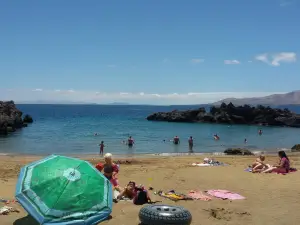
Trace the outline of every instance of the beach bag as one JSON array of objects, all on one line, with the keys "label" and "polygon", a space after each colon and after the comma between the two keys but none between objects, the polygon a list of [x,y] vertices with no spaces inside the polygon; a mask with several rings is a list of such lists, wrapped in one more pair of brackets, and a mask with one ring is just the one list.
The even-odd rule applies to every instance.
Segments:
[{"label": "beach bag", "polygon": [[147,191],[141,188],[137,188],[136,190],[137,192],[135,198],[133,199],[133,203],[136,205],[142,205],[148,203],[149,199],[148,198]]}]

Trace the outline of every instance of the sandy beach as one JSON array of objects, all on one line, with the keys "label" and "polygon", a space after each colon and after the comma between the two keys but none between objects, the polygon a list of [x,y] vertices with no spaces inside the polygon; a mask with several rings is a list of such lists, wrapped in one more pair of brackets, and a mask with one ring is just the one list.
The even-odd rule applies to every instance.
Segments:
[{"label": "sandy beach", "polygon": [[[256,225],[291,224],[298,224],[300,219],[299,209],[300,189],[300,180],[299,171],[287,175],[269,174],[254,174],[244,171],[247,165],[253,162],[254,157],[234,156],[236,157],[222,156],[215,157],[215,159],[231,165],[222,167],[192,167],[191,164],[195,162],[201,162],[205,156],[171,156],[169,157],[127,158],[132,164],[121,164],[121,169],[119,175],[119,180],[122,187],[129,181],[132,180],[147,187],[151,186],[156,190],[161,190],[168,191],[173,189],[182,193],[187,193],[191,190],[226,189],[240,194],[247,198],[244,200],[237,200],[233,201],[225,200],[221,200],[214,198],[208,202],[199,200],[191,201],[179,201],[175,203],[172,201],[153,194],[153,191],[149,191],[153,201],[161,201],[165,204],[172,204],[184,206],[192,213],[194,225],[209,224],[216,225],[233,224]],[[40,158],[37,156],[0,156],[0,198],[9,199],[14,199],[15,187],[20,168],[24,165]],[[139,225],[138,212],[141,207],[134,205],[130,202],[114,203],[111,219],[100,224],[115,225]],[[0,215],[1,225],[36,225],[35,221],[31,219],[18,203],[10,203],[9,206],[15,207],[20,210],[20,213],[13,212],[8,215]],[[290,156],[292,166],[300,170],[300,155],[294,154]],[[94,164],[103,160],[96,156],[83,157]],[[275,163],[278,157],[274,156],[267,156],[267,161],[271,164]],[[0,203],[2,207],[5,203]]]}]

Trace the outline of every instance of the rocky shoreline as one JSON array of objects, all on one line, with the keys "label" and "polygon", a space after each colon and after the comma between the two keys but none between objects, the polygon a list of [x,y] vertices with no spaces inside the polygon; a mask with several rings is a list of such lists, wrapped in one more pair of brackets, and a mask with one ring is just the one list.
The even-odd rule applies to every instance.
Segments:
[{"label": "rocky shoreline", "polygon": [[300,115],[292,112],[287,109],[276,109],[260,105],[256,107],[252,107],[248,105],[240,106],[235,106],[231,103],[228,104],[222,103],[219,107],[215,106],[211,107],[209,112],[206,112],[206,109],[202,107],[198,109],[182,111],[175,110],[170,112],[159,112],[149,115],[146,119],[150,121],[182,122],[197,123],[204,123],[227,124],[232,124],[230,125],[239,124],[252,125],[273,126],[292,127],[296,127],[300,128]]},{"label": "rocky shoreline", "polygon": [[33,123],[33,118],[29,115],[25,115],[23,118],[23,112],[20,111],[15,105],[13,101],[9,101],[3,102],[5,101],[0,101],[0,135],[8,135],[9,133],[14,132],[18,129],[25,127],[30,123]]}]

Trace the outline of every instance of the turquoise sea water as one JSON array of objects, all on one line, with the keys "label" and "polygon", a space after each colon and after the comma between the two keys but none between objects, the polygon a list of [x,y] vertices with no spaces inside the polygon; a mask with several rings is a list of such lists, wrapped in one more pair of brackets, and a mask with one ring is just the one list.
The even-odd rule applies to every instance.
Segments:
[{"label": "turquoise sea water", "polygon": [[[300,142],[300,129],[294,128],[267,127],[236,125],[232,126],[225,125],[209,124],[172,123],[162,122],[152,122],[145,120],[146,116],[153,112],[180,109],[195,108],[195,106],[127,106],[103,105],[17,105],[23,112],[32,115],[35,121],[32,125],[6,137],[0,137],[0,153],[46,154],[54,153],[59,154],[94,154],[99,152],[98,144],[103,140],[106,146],[105,151],[117,154],[171,153],[188,152],[188,145],[187,140],[189,136],[194,136],[194,152],[222,152],[229,147],[246,147],[249,149],[262,149],[269,151],[279,148],[290,148],[295,144]],[[130,134],[135,140],[136,144],[133,148],[129,148],[121,142],[127,139]],[[169,140],[177,134],[181,139],[181,144],[175,147]],[[215,132],[221,137],[220,141],[214,141],[212,136]],[[300,107],[293,107],[292,110],[299,113]],[[263,129],[263,135],[259,136],[257,133],[259,129]],[[247,138],[248,143],[244,145],[244,138]],[[93,133],[98,133],[97,137]],[[166,142],[162,142],[165,138]]]}]

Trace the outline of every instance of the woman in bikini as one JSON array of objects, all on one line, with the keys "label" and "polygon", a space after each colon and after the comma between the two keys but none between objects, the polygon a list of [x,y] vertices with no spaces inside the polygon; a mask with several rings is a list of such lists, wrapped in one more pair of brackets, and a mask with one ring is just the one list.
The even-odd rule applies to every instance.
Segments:
[{"label": "woman in bikini", "polygon": [[278,154],[279,158],[279,162],[278,164],[271,167],[266,170],[262,171],[262,173],[269,173],[273,172],[278,173],[288,173],[290,169],[290,162],[288,157],[284,151],[279,151]]},{"label": "woman in bikini", "polygon": [[119,171],[118,165],[114,163],[113,164],[112,158],[112,154],[110,153],[106,153],[104,156],[105,162],[104,164],[100,163],[97,164],[96,167],[100,172],[103,172],[104,176],[112,183],[113,187],[117,190],[119,190],[119,186],[117,177],[116,177]]}]

